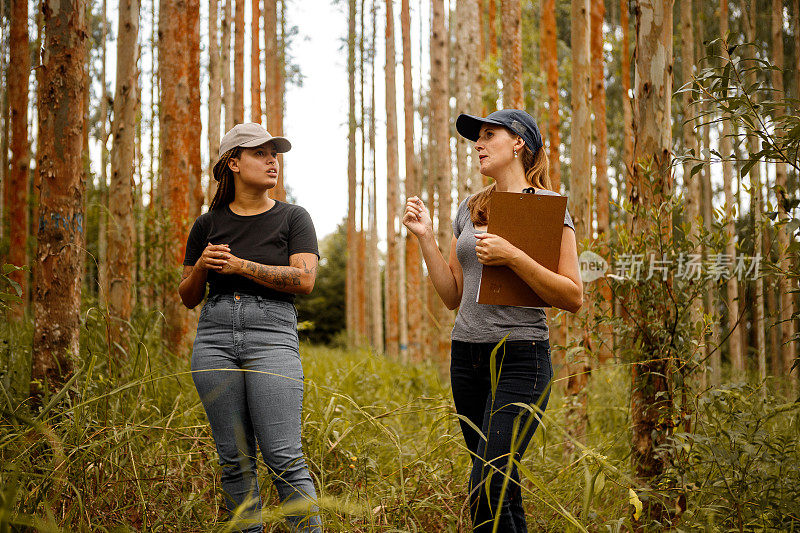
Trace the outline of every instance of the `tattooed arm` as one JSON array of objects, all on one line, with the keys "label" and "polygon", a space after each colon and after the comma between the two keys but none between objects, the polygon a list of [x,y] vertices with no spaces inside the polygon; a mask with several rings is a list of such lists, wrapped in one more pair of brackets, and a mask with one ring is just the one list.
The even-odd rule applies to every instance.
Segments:
[{"label": "tattooed arm", "polygon": [[221,272],[225,274],[237,274],[252,280],[266,287],[280,291],[297,294],[309,294],[314,286],[316,277],[318,258],[314,253],[297,253],[289,257],[290,266],[278,266],[266,265],[243,259],[231,255]]}]

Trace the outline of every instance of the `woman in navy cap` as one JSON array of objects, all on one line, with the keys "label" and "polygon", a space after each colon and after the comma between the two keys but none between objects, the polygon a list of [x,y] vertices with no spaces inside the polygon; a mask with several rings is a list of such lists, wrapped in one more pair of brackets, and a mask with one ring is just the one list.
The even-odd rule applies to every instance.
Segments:
[{"label": "woman in navy cap", "polygon": [[221,482],[230,519],[237,509],[237,527],[246,532],[262,532],[257,466],[257,447],[261,452],[281,501],[293,503],[288,518],[292,531],[321,531],[314,486],[301,449],[301,414],[304,378],[300,357],[294,294],[308,294],[314,285],[318,260],[317,240],[312,220],[304,208],[269,198],[267,191],[277,185],[279,163],[276,154],[289,151],[291,143],[283,137],[273,137],[257,123],[235,125],[223,138],[213,174],[219,185],[208,212],[197,218],[189,234],[179,292],[184,304],[192,309],[203,300],[208,283],[209,295],[200,315],[191,364],[193,379],[210,423],[222,470]]},{"label": "woman in navy cap", "polygon": [[[461,136],[474,141],[480,164],[480,173],[495,180],[492,184],[460,203],[454,220],[449,259],[444,258],[437,245],[429,212],[418,196],[407,199],[403,224],[417,236],[430,277],[439,296],[449,309],[458,309],[451,337],[451,381],[454,401],[472,464],[469,481],[471,517],[475,531],[491,531],[495,520],[499,522],[498,531],[509,532],[527,531],[517,468],[508,461],[511,454],[518,462],[537,427],[540,414],[547,405],[552,372],[547,321],[544,309],[476,304],[482,265],[504,265],[510,268],[550,305],[572,312],[581,308],[583,288],[580,277],[574,226],[569,213],[565,213],[558,272],[551,272],[503,238],[486,232],[489,199],[494,191],[521,192],[555,195],[548,173],[548,160],[537,125],[529,114],[521,110],[507,109],[494,112],[485,118],[462,114],[457,118],[456,127]],[[494,370],[490,369],[491,351],[506,337],[497,351]],[[496,391],[492,392],[491,376],[497,375]],[[499,501],[505,485],[504,499]]]}]

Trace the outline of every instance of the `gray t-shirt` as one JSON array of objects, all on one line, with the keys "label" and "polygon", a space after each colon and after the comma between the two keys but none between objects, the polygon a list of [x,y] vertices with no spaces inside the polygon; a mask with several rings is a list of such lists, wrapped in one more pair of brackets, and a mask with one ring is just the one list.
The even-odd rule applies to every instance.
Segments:
[{"label": "gray t-shirt", "polygon": [[[463,272],[463,284],[462,297],[451,336],[452,339],[464,342],[498,342],[508,333],[508,340],[549,340],[549,332],[544,308],[532,308],[509,306],[480,304],[476,302],[482,270],[482,266],[478,261],[475,249],[477,241],[474,235],[483,232],[476,230],[471,220],[467,205],[469,197],[460,203],[453,224],[453,229],[457,242],[457,256]],[[567,208],[564,224],[575,230],[574,225]],[[559,195],[555,192],[543,189],[536,189],[536,194]]]}]

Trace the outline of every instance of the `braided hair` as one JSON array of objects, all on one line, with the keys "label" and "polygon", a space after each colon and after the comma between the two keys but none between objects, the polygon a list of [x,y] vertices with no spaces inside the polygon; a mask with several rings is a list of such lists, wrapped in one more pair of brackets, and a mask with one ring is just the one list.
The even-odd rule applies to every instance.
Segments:
[{"label": "braided hair", "polygon": [[228,163],[231,158],[239,158],[242,152],[242,147],[234,147],[221,156],[213,168],[213,175],[218,184],[216,192],[210,206],[210,210],[226,206],[235,199],[235,185],[233,171],[229,168]]}]

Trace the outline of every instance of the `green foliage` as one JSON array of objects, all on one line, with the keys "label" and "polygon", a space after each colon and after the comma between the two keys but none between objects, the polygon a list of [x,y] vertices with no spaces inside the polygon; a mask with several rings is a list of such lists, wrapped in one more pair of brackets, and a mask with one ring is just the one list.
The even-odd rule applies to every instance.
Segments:
[{"label": "green foliage", "polygon": [[336,335],[345,329],[345,285],[347,245],[346,238],[346,224],[340,224],[335,232],[324,238],[320,244],[321,256],[314,288],[310,295],[297,297],[296,302],[299,321],[308,325],[299,331],[301,338],[315,343],[330,344]]},{"label": "green foliage", "polygon": [[0,314],[7,312],[11,307],[24,304],[22,291],[22,287],[10,275],[15,272],[24,272],[30,270],[26,267],[22,267],[11,264],[3,264],[0,270]]},{"label": "green foliage", "polygon": [[[81,365],[68,385],[48,398],[42,411],[30,414],[23,397],[0,393],[0,529],[54,531],[136,530],[225,531],[220,512],[219,468],[208,424],[191,379],[188,354],[177,358],[161,347],[156,326],[160,313],[140,310],[132,322],[133,346],[124,358],[109,359],[104,315],[93,306],[82,312]],[[303,344],[301,348],[306,378],[302,444],[321,499],[326,532],[459,531],[467,529],[466,484],[470,463],[455,415],[449,388],[433,364],[404,365],[364,351],[347,351]],[[784,510],[782,521],[765,522],[767,530],[789,529],[792,491],[797,491],[797,411],[772,403],[760,403],[747,389],[732,389],[701,403],[705,421],[690,435],[678,434],[661,451],[670,461],[670,474],[688,488],[687,510],[679,526],[689,531],[708,524],[709,532],[729,525],[728,510],[742,504],[752,516],[758,506],[774,517]],[[557,381],[542,423],[519,466],[530,531],[622,531],[632,529],[630,488],[635,486],[630,474],[628,437],[629,367],[615,364],[595,369],[589,388],[589,429],[584,446],[577,442],[578,456],[565,463],[564,401]],[[261,463],[266,531],[282,531],[280,506]],[[720,475],[748,483],[735,498],[725,495]],[[18,348],[31,340],[26,326],[13,330],[9,345]],[[760,490],[759,482],[777,482],[779,475],[786,478],[780,490]],[[734,461],[740,449],[751,455],[750,463]]]},{"label": "green foliage", "polygon": [[730,531],[798,531],[800,520],[797,513],[800,494],[800,403],[781,404],[774,397],[762,402],[756,388],[740,385],[715,389],[700,399],[698,410],[697,425],[693,433],[677,433],[663,451],[668,456],[670,466],[668,474],[689,504],[681,520],[681,530],[707,529],[713,524],[713,530]]},{"label": "green foliage", "polygon": [[[742,145],[746,137],[754,137],[757,142],[755,146],[747,142],[745,158],[737,162],[733,154],[722,154],[713,149],[708,154],[697,154],[688,150],[676,158],[677,162],[694,161],[690,176],[683,178],[685,182],[699,172],[703,166],[711,162],[730,161],[741,163],[740,174],[743,180],[757,164],[782,164],[795,171],[787,178],[787,187],[773,185],[775,197],[780,205],[771,205],[767,198],[764,208],[765,223],[760,229],[768,239],[780,232],[788,232],[790,239],[788,254],[791,267],[786,271],[768,257],[763,266],[768,275],[788,277],[795,286],[800,276],[800,243],[800,218],[795,214],[800,201],[797,178],[800,174],[800,116],[797,112],[800,101],[772,88],[764,79],[776,73],[785,73],[761,57],[758,43],[731,43],[724,39],[716,39],[705,43],[707,51],[717,51],[718,55],[711,52],[701,62],[704,66],[692,80],[688,81],[676,93],[691,92],[696,100],[696,109],[687,118],[699,125],[707,123],[712,124],[728,121],[732,127],[731,142],[734,147]],[[800,357],[797,357],[792,368],[800,367]],[[799,317],[800,313],[793,313],[793,321]],[[800,341],[800,334],[795,334],[795,341]],[[738,129],[745,135],[739,136]],[[717,240],[717,250],[721,243]],[[780,211],[787,215],[779,216]]]},{"label": "green foliage", "polygon": [[[759,141],[759,146],[751,147],[741,171],[744,177],[757,162],[782,162],[800,171],[800,116],[792,112],[800,103],[796,100],[771,88],[761,80],[761,75],[775,71],[782,72],[767,61],[757,57],[758,51],[753,43],[730,44],[720,38],[707,43],[708,49],[719,49],[725,46],[726,53],[722,56],[708,56],[703,61],[707,66],[699,71],[694,79],[677,92],[691,91],[699,105],[709,104],[708,111],[695,113],[695,118],[699,123],[729,121],[743,128],[745,134],[755,135]],[[787,197],[786,211],[791,211],[800,201]],[[730,159],[732,154],[722,154],[712,151],[719,159]],[[747,52],[754,57],[746,61],[737,57]],[[732,137],[734,144],[740,140],[736,137]]]}]

